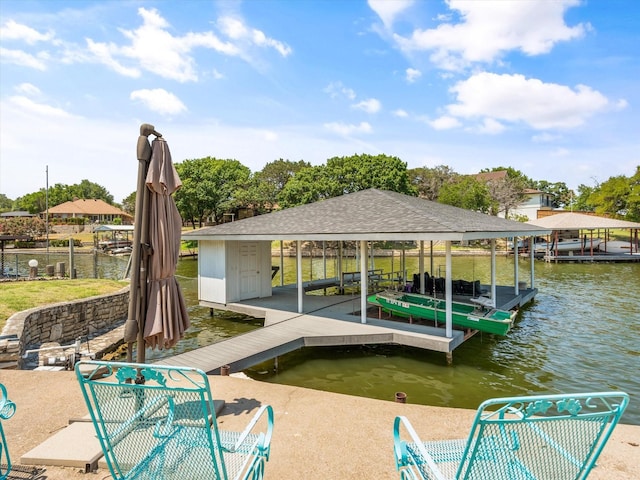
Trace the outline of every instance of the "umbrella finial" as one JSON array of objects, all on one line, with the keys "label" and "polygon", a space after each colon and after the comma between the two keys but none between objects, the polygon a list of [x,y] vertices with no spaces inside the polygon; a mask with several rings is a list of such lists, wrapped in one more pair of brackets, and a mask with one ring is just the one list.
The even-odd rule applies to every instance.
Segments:
[{"label": "umbrella finial", "polygon": [[156,131],[154,126],[150,124],[142,124],[140,128],[140,135],[143,136],[147,137],[152,134],[156,136],[157,137],[162,137],[162,134],[161,134]]}]

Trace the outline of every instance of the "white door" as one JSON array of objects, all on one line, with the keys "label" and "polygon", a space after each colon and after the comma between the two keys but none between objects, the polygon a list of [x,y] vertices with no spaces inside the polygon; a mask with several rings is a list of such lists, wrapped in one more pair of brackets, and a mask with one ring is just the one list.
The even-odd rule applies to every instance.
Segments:
[{"label": "white door", "polygon": [[241,300],[259,297],[259,272],[258,267],[259,263],[257,243],[243,243],[240,244],[240,298]]}]

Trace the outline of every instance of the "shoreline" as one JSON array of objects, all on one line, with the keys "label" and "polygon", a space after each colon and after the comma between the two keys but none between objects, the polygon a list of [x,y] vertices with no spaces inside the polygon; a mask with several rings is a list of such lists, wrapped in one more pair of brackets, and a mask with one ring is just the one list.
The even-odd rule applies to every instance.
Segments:
[{"label": "shoreline", "polygon": [[[275,423],[271,457],[266,466],[266,479],[306,478],[311,480],[379,478],[398,480],[393,459],[393,420],[397,414],[407,416],[423,440],[435,440],[467,437],[475,412],[471,410],[398,403],[282,385],[250,381],[238,377],[209,376],[214,398],[224,400],[226,405],[218,417],[219,427],[224,430],[241,431],[257,408],[264,403],[274,407]],[[20,457],[66,427],[72,421],[88,415],[74,372],[0,371],[0,380],[7,388],[9,398],[17,404],[15,416],[3,422],[10,455],[15,465],[20,465]],[[618,424],[604,449],[596,467],[589,476],[590,480],[631,480],[636,478],[640,462],[640,426]],[[77,467],[44,466],[43,474],[50,480],[71,480],[104,478],[110,474],[103,466],[95,473],[85,473]]]}]

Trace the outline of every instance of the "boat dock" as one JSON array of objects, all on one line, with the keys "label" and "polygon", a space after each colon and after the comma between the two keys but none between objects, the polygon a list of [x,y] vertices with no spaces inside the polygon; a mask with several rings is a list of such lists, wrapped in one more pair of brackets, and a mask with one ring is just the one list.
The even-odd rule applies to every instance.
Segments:
[{"label": "boat dock", "polygon": [[[365,325],[360,320],[360,294],[344,295],[304,295],[304,314],[297,313],[297,295],[295,286],[274,287],[272,296],[225,305],[202,303],[214,309],[229,310],[265,319],[265,327],[160,361],[156,363],[195,367],[211,374],[219,373],[222,367],[229,366],[230,373],[240,371],[258,363],[269,360],[304,347],[380,344],[394,344],[415,347],[444,353],[448,362],[452,362],[452,352],[474,333],[455,329],[451,338],[445,337],[445,329],[432,326],[413,324],[377,318],[377,308],[373,310]],[[513,295],[513,287],[498,287],[497,302],[500,308],[515,308],[528,302],[535,296],[537,289],[522,289],[519,295]]]},{"label": "boat dock", "polygon": [[573,255],[546,255],[542,258],[547,262],[552,263],[599,263],[603,262],[612,263],[640,262],[640,254],[635,254],[631,255],[627,254],[599,254],[589,255],[587,254],[583,255],[575,254]]}]

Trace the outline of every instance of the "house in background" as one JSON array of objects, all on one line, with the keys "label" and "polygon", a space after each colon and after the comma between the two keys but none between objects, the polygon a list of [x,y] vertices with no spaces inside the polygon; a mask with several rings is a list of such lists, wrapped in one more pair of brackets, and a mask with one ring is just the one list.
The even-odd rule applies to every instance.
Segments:
[{"label": "house in background", "polygon": [[[553,203],[553,195],[551,194],[534,189],[525,189],[525,194],[527,198],[521,204],[516,207],[511,209],[509,213],[511,217],[522,216],[527,218],[527,221],[535,220],[540,217],[539,212],[542,211],[549,211],[554,210]],[[504,212],[498,215],[504,217]]]},{"label": "house in background", "polygon": [[[540,217],[539,211],[550,211],[554,209],[553,204],[554,195],[549,193],[540,191],[536,189],[525,189],[524,193],[526,197],[524,201],[516,207],[509,210],[509,214],[510,218],[526,217],[526,221],[535,220]],[[498,170],[500,171],[484,172],[476,174],[475,178],[480,181],[486,182],[501,181],[507,177],[507,170]],[[506,213],[502,210],[497,216],[504,218]]]},{"label": "house in background", "polygon": [[[59,219],[78,218],[85,218],[88,223],[93,223],[108,224],[113,223],[115,219],[120,218],[123,224],[127,225],[132,224],[133,218],[132,216],[114,206],[107,203],[99,199],[91,199],[87,200],[81,199],[76,199],[58,205],[54,207],[49,208],[49,220],[59,218]],[[42,212],[43,217],[47,212]]]}]

